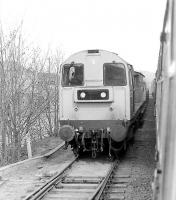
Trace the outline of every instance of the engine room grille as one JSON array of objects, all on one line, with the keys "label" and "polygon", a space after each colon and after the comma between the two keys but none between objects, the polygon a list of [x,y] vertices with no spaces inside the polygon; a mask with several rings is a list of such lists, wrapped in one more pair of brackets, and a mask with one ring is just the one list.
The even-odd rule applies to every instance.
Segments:
[{"label": "engine room grille", "polygon": [[109,90],[107,89],[102,89],[100,90],[78,90],[77,93],[77,99],[80,100],[108,100],[109,98]]}]

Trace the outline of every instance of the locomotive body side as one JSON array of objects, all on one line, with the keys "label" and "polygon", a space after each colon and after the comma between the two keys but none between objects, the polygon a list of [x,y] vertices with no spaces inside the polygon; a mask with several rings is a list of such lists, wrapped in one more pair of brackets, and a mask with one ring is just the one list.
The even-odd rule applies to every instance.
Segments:
[{"label": "locomotive body side", "polygon": [[134,100],[135,108],[135,112],[137,112],[137,111],[143,104],[146,100],[147,92],[146,84],[144,80],[144,76],[145,77],[142,73],[138,72],[135,71],[134,74],[134,87],[135,95]]},{"label": "locomotive body side", "polygon": [[[133,75],[133,68],[128,65],[127,62],[114,53],[102,50],[92,51],[94,52],[88,50],[79,52],[73,55],[64,62],[61,68],[60,99],[60,123],[61,127],[60,132],[60,137],[71,144],[74,149],[78,146],[84,151],[93,151],[94,156],[99,151],[103,151],[106,143],[109,145],[109,154],[111,149],[117,149],[119,148],[117,144],[123,144],[128,139],[128,129],[131,124],[131,120],[135,115],[133,93],[134,90],[132,82]],[[77,79],[72,82],[72,77]],[[95,144],[94,148],[91,147]]]}]

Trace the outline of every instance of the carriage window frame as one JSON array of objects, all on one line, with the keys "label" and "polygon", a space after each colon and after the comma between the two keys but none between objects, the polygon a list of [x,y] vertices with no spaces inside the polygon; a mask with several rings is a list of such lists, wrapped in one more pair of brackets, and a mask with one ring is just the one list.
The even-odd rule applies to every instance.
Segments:
[{"label": "carriage window frame", "polygon": [[[126,86],[127,84],[127,77],[125,64],[120,62],[114,62],[116,63],[111,62],[113,63],[104,63],[103,66],[103,85],[106,86]],[[106,78],[105,80],[106,76],[106,65],[110,64],[108,65],[113,64],[117,64],[117,68],[119,63],[120,64],[124,67],[120,67],[118,68],[123,68],[124,69],[124,73],[125,79],[124,84],[112,85],[114,84],[106,84]]]},{"label": "carriage window frame", "polygon": [[62,74],[61,72],[62,76],[61,83],[62,87],[77,87],[84,86],[84,64],[82,63],[74,63],[73,67],[74,66],[77,66],[82,67],[83,73],[82,84],[76,85],[68,85],[64,84],[63,78],[64,72],[64,67],[66,66],[70,66],[71,64],[72,63],[68,64],[69,63],[65,64],[62,66]]},{"label": "carriage window frame", "polygon": [[134,87],[133,83],[132,72],[130,68],[128,72],[129,79],[129,83],[130,87],[134,88],[132,87]]}]

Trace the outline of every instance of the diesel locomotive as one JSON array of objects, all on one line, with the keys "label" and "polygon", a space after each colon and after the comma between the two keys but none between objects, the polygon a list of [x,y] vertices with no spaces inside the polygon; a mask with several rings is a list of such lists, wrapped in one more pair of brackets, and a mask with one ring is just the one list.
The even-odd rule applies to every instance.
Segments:
[{"label": "diesel locomotive", "polygon": [[134,72],[133,66],[120,57],[115,53],[103,50],[96,49],[94,50],[87,50],[76,53],[72,55],[62,63],[60,70],[60,81],[59,88],[60,102],[59,106],[60,124],[59,137],[66,142],[66,146],[70,144],[75,154],[80,154],[87,151],[91,152],[92,157],[95,158],[98,152],[107,152],[111,156],[112,151],[116,152],[122,149],[126,149],[127,141],[133,137],[133,133],[141,118],[145,110],[146,92],[146,86],[144,80],[144,75],[138,72]]}]

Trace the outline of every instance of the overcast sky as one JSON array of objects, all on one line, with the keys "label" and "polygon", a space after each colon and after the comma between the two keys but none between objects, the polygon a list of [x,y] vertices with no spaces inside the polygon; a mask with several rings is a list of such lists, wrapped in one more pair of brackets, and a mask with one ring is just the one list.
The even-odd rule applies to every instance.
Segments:
[{"label": "overcast sky", "polygon": [[166,0],[0,0],[0,21],[5,32],[8,32],[19,25],[23,19],[23,30],[25,39],[29,42],[44,49],[50,48],[53,49],[59,48],[63,51],[66,57],[78,51],[88,49],[103,49],[112,51],[117,53],[135,67],[135,69],[140,70],[155,71],[158,59],[159,39],[162,26],[165,8]]}]

